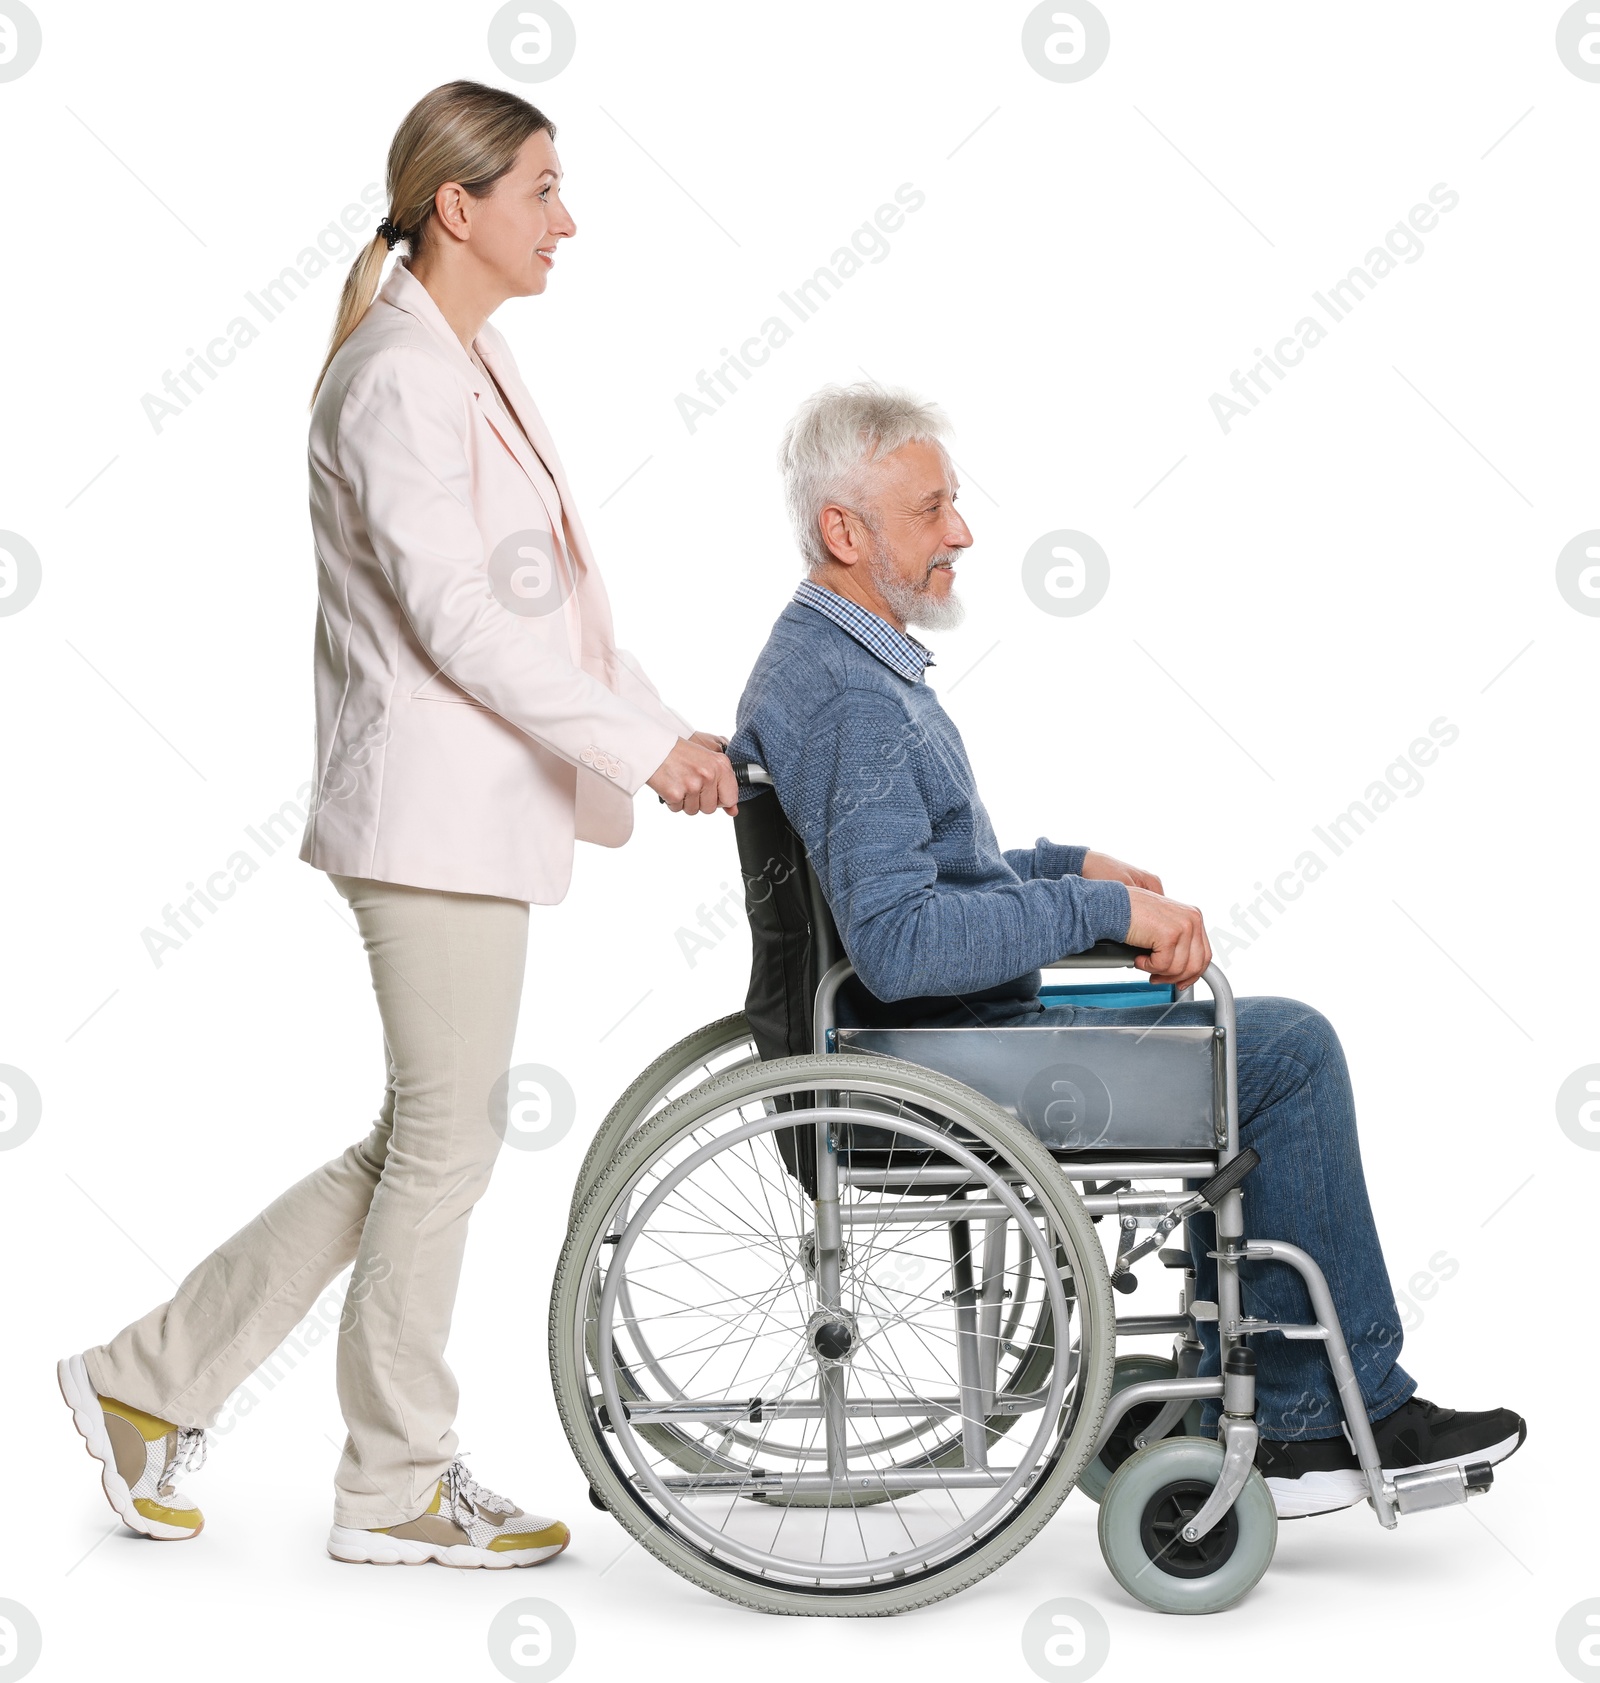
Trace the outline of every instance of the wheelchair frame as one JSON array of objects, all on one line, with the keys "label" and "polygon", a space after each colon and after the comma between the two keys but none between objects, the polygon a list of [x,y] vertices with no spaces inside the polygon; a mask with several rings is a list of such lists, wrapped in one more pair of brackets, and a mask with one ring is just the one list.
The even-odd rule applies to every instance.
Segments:
[{"label": "wheelchair frame", "polygon": [[[1460,1503],[1493,1481],[1488,1465],[1447,1466],[1386,1477],[1327,1281],[1318,1263],[1304,1249],[1282,1241],[1247,1237],[1241,1183],[1260,1159],[1238,1139],[1237,1019],[1232,989],[1215,963],[1203,973],[1222,1056],[1221,1121],[1215,1151],[1118,1156],[1115,1147],[1089,1162],[1041,1146],[1082,1211],[1092,1218],[1114,1217],[1119,1231],[1111,1283],[1132,1290],[1131,1268],[1175,1231],[1183,1238],[1187,1219],[1210,1209],[1216,1219],[1217,1301],[1197,1300],[1196,1275],[1187,1249],[1160,1253],[1165,1266],[1184,1269],[1181,1299],[1177,1314],[1110,1315],[1112,1357],[1117,1339],[1173,1334],[1175,1376],[1146,1379],[1112,1390],[1087,1455],[1073,1470],[1080,1485],[1098,1495],[1085,1481],[1131,1410],[1156,1410],[1133,1439],[1134,1454],[1197,1440],[1168,1438],[1167,1434],[1196,1404],[1215,1398],[1220,1404],[1216,1446],[1204,1439],[1206,1456],[1221,1455],[1208,1493],[1197,1508],[1198,1492],[1171,1523],[1184,1545],[1200,1548],[1248,1493],[1259,1525],[1271,1530],[1256,1546],[1260,1561],[1231,1599],[1248,1592],[1270,1559],[1277,1521],[1254,1465],[1259,1436],[1255,1415],[1255,1358],[1246,1340],[1261,1333],[1321,1343],[1326,1351],[1345,1425],[1366,1484],[1368,1500],[1385,1529],[1394,1529],[1399,1514]],[[815,1178],[808,1272],[814,1283],[816,1308],[810,1323],[850,1320],[841,1287],[841,1263],[850,1229],[858,1223],[947,1225],[950,1231],[950,1271],[958,1395],[945,1400],[918,1397],[916,1410],[902,1397],[885,1408],[845,1396],[844,1369],[816,1356],[817,1400],[766,1404],[767,1417],[820,1418],[822,1447],[797,1453],[821,1457],[824,1472],[757,1476],[758,1469],[714,1475],[703,1471],[662,1479],[634,1456],[635,1478],[670,1503],[674,1490],[699,1495],[716,1489],[758,1501],[784,1492],[790,1501],[807,1491],[830,1506],[836,1492],[848,1496],[882,1487],[885,1501],[916,1489],[996,1491],[984,1514],[1001,1504],[1036,1467],[1030,1460],[1007,1480],[1003,1468],[991,1469],[988,1456],[990,1424],[996,1412],[1041,1406],[1045,1429],[1078,1358],[1052,1359],[1050,1395],[996,1400],[996,1365],[1009,1334],[1001,1332],[1007,1225],[1015,1220],[1021,1234],[1040,1205],[1023,1197],[1025,1182],[1040,1196],[1039,1173],[994,1172],[988,1193],[970,1198],[975,1160],[950,1137],[902,1115],[893,1130],[937,1145],[945,1164],[874,1168],[841,1159],[838,1130],[842,1123],[872,1123],[879,1112],[850,1107],[850,1096],[871,1090],[861,1072],[875,1060],[853,1057],[840,1061],[840,1092],[815,1089],[808,1111],[796,1110],[790,1123],[757,1119],[724,1136],[723,1145],[788,1127],[814,1127]],[[615,1231],[600,1243],[615,1246],[603,1285],[591,1286],[590,1317],[606,1340],[620,1309],[623,1327],[636,1330],[626,1267],[628,1251],[650,1210],[671,1191],[671,1173],[635,1212],[630,1201],[650,1166],[647,1151],[626,1147],[654,1122],[649,1110],[671,1091],[675,1071],[662,1072],[671,1052],[638,1078],[594,1142],[574,1200],[574,1227],[584,1198],[606,1179],[605,1151],[615,1152],[614,1165],[627,1158],[632,1177],[623,1191]],[[818,979],[810,1009],[811,1059],[746,1060],[701,1082],[656,1114],[666,1120],[732,1074],[804,1063],[803,1087],[822,1082],[816,1065],[839,1055],[835,1050],[836,1010],[841,987],[855,973],[849,960],[834,950],[833,925],[808,859],[803,866]],[[850,1472],[848,1421],[866,1414],[918,1412],[959,1416],[958,1462],[925,1458],[924,1470]],[[682,1392],[658,1401],[627,1399],[619,1389],[614,1352],[595,1364],[604,1401],[599,1423],[624,1418],[649,1430],[669,1428],[673,1422],[733,1422],[744,1416],[745,1403],[708,1404]],[[1244,1315],[1238,1268],[1243,1261],[1273,1261],[1295,1270],[1305,1285],[1314,1319],[1306,1324],[1265,1321]],[[1147,1604],[1168,1611],[1207,1611],[1233,1603],[1225,1597],[1183,1605],[1181,1597],[1139,1582],[1139,1573],[1119,1569],[1107,1539],[1108,1508],[1116,1499],[1117,1473],[1112,1473],[1101,1515],[1101,1546],[1120,1583]],[[1055,971],[1129,967],[1138,950],[1115,943],[1103,943],[1087,952],[1062,957],[1047,967]],[[1221,1373],[1200,1378],[1198,1326],[1208,1321],[1218,1328]],[[847,1205],[840,1195],[858,1190],[910,1194],[902,1205]],[[552,1301],[552,1355],[583,1350],[582,1336],[574,1344],[572,1324],[557,1327],[557,1305]],[[778,1611],[833,1611],[829,1605],[803,1606],[803,1584],[786,1605],[764,1604]],[[569,1408],[563,1406],[563,1420],[585,1466],[592,1466]],[[758,1558],[737,1541],[724,1539],[717,1548],[731,1559]],[[1178,1190],[1131,1190],[1133,1182],[1183,1182]],[[597,1505],[610,1506],[634,1531],[638,1515],[596,1496]],[[994,1102],[977,1090],[944,1077],[938,1078],[990,1107]],[[683,1042],[685,1048],[716,1040],[717,1024]],[[645,1349],[646,1362],[668,1390],[671,1382]],[[1046,1267],[1048,1291],[1060,1299],[1061,1281]],[[832,1569],[820,1562],[813,1567],[819,1591]],[[1054,1312],[1062,1329],[1071,1322],[1064,1300]],[[984,1223],[984,1237],[975,1247],[968,1224]],[[759,768],[749,767],[748,782],[771,782]],[[762,1420],[762,1399],[755,1398],[748,1419]],[[973,1260],[982,1255],[982,1284],[974,1280]],[[909,1067],[885,1058],[885,1070]],[[630,1099],[637,1099],[638,1115],[626,1112]],[[610,1133],[619,1120],[631,1133]],[[871,1454],[873,1446],[856,1444],[857,1453]],[[730,1423],[716,1453],[729,1444]],[[714,1150],[707,1144],[690,1163]],[[993,1249],[998,1231],[998,1266]],[[1267,1520],[1259,1517],[1265,1499]]]},{"label": "wheelchair frame", "polygon": [[[1307,1251],[1286,1242],[1245,1238],[1242,1192],[1236,1184],[1223,1191],[1214,1205],[1201,1193],[1079,1192],[1089,1214],[1116,1216],[1121,1233],[1115,1280],[1193,1215],[1212,1207],[1216,1216],[1218,1279],[1216,1303],[1195,1300],[1193,1269],[1186,1269],[1183,1306],[1177,1315],[1118,1316],[1115,1325],[1119,1337],[1174,1333],[1185,1349],[1198,1354],[1197,1322],[1217,1324],[1223,1373],[1215,1378],[1186,1377],[1141,1382],[1113,1394],[1094,1451],[1099,1455],[1126,1413],[1142,1404],[1161,1403],[1161,1412],[1134,1441],[1139,1449],[1163,1437],[1194,1400],[1221,1399],[1219,1431],[1224,1447],[1223,1471],[1211,1498],[1182,1530],[1184,1541],[1195,1543],[1215,1526],[1232,1506],[1254,1464],[1256,1444],[1254,1360],[1244,1341],[1251,1335],[1274,1332],[1291,1339],[1319,1340],[1325,1345],[1344,1417],[1378,1518],[1387,1529],[1395,1527],[1397,1512],[1443,1503],[1406,1498],[1459,1483],[1463,1500],[1467,1491],[1459,1471],[1384,1479],[1376,1444],[1324,1273]],[[1213,998],[1215,1026],[1223,1036],[1225,1143],[1213,1159],[1101,1161],[1079,1172],[1056,1156],[1065,1178],[1076,1183],[1110,1180],[1223,1179],[1228,1166],[1241,1158],[1237,1108],[1237,1023],[1232,989],[1214,963],[1202,976]],[[1317,1319],[1310,1324],[1286,1324],[1243,1315],[1237,1265],[1255,1259],[1283,1262],[1302,1276]],[[829,1046],[838,991],[855,969],[846,958],[828,968],[817,991],[813,1035],[819,1052]],[[1098,948],[1055,960],[1048,969],[1122,968],[1129,966],[1137,950],[1106,942]],[[830,1181],[833,1206],[841,1184],[871,1184],[839,1166],[826,1129],[819,1122],[817,1149],[834,1160]],[[1141,1224],[1155,1224],[1156,1236],[1139,1246],[1128,1242]],[[977,1338],[977,1330],[958,1326],[958,1339]],[[949,1171],[933,1170],[920,1173],[937,1177]],[[824,1229],[819,1195],[819,1233]]]}]

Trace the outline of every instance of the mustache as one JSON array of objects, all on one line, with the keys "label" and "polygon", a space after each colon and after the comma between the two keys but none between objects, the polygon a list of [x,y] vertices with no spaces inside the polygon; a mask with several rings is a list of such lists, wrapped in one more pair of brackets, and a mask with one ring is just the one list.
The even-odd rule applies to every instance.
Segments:
[{"label": "mustache", "polygon": [[935,555],[931,557],[925,570],[925,579],[930,576],[932,571],[942,565],[953,565],[960,560],[962,552],[956,549],[952,549]]}]

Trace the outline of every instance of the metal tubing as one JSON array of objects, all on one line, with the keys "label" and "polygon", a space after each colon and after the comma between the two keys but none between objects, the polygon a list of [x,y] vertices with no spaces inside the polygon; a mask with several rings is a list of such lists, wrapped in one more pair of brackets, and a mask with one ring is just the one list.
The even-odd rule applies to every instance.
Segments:
[{"label": "metal tubing", "polygon": [[985,1228],[978,1316],[978,1344],[980,1391],[980,1411],[985,1417],[991,1412],[997,1385],[1001,1314],[1005,1293],[1005,1261],[1007,1241],[1007,1222],[1002,1218],[990,1218],[985,1221]]},{"label": "metal tubing", "polygon": [[[965,1201],[912,1200],[882,1203],[859,1203],[841,1207],[837,1215],[841,1224],[853,1226],[908,1225],[920,1223],[944,1223],[969,1218],[984,1219],[999,1218],[1008,1213],[1005,1205],[996,1199]],[[1038,1213],[1040,1206],[1030,1199],[1027,1206],[1031,1213]]]},{"label": "metal tubing", "polygon": [[1256,1383],[1256,1372],[1224,1372],[1223,1411],[1230,1416],[1254,1416],[1256,1402],[1255,1389]]},{"label": "metal tubing", "polygon": [[1152,1218],[1151,1223],[1189,1201],[1193,1195],[1186,1193],[1173,1193],[1126,1192],[1111,1194],[1093,1194],[1081,1195],[1086,1210],[1091,1214],[1100,1213]]},{"label": "metal tubing", "polygon": [[1183,1314],[1168,1315],[1122,1316],[1116,1319],[1116,1328],[1119,1338],[1171,1333],[1181,1335],[1191,1332],[1192,1318]]},{"label": "metal tubing", "polygon": [[[1057,1159],[1057,1166],[1069,1181],[1102,1181],[1120,1179],[1207,1179],[1218,1171],[1219,1163],[1217,1157],[1147,1160],[1113,1160],[1085,1165]],[[926,1167],[886,1170],[841,1167],[841,1185],[867,1189],[884,1186],[933,1188],[971,1183],[973,1176],[957,1168]],[[1015,1185],[1025,1178],[1019,1171],[1005,1171],[999,1177]]]},{"label": "metal tubing", "polygon": [[1134,1440],[1135,1448],[1144,1448],[1148,1443],[1162,1440],[1182,1418],[1190,1405],[1190,1399],[1176,1398],[1165,1403],[1158,1414]]},{"label": "metal tubing", "polygon": [[[819,1309],[836,1312],[841,1308],[840,1275],[841,1237],[837,1154],[833,1128],[824,1114],[815,1122],[817,1189],[815,1204],[816,1289]],[[830,1474],[843,1474],[848,1466],[843,1372],[839,1366],[818,1359],[818,1392],[823,1405],[826,1458]]]},{"label": "metal tubing", "polygon": [[[759,1399],[736,1401],[692,1400],[652,1403],[625,1403],[625,1415],[630,1423],[660,1424],[678,1422],[714,1424],[739,1423],[798,1418],[820,1418],[824,1408],[819,1399],[787,1398],[770,1402]],[[912,1418],[955,1415],[961,1413],[961,1399],[953,1395],[935,1398],[847,1398],[843,1409],[848,1417],[879,1417]]]},{"label": "metal tubing", "polygon": [[1096,1443],[1096,1453],[1103,1448],[1125,1413],[1142,1403],[1161,1402],[1180,1398],[1186,1401],[1201,1398],[1221,1397],[1223,1380],[1217,1378],[1163,1379],[1137,1383],[1114,1393],[1109,1402]]},{"label": "metal tubing", "polygon": [[1302,1274],[1323,1339],[1351,1440],[1369,1487],[1370,1499],[1384,1528],[1396,1526],[1395,1505],[1392,1489],[1386,1486],[1368,1412],[1362,1398],[1337,1312],[1324,1274],[1314,1259],[1305,1250],[1283,1241],[1257,1240],[1247,1245],[1245,1254],[1252,1258],[1267,1258],[1285,1262]]},{"label": "metal tubing", "polygon": [[[851,1204],[840,1208],[838,1219],[844,1225],[905,1225],[921,1222],[940,1222],[969,1217],[976,1219],[1001,1219],[1007,1211],[999,1200],[946,1201],[911,1199],[892,1202]],[[1193,1195],[1185,1193],[1157,1194],[1086,1195],[1082,1200],[1087,1213],[1156,1217],[1180,1206]],[[1028,1209],[1037,1214],[1039,1205],[1030,1199]]]},{"label": "metal tubing", "polygon": [[[820,967],[826,973],[836,966],[836,957],[831,932],[831,915],[822,894],[820,883],[808,857],[805,864],[807,895],[813,937]],[[822,1051],[822,1043],[814,1043],[813,1051]]]},{"label": "metal tubing", "polygon": [[1228,1353],[1243,1343],[1243,1336],[1235,1329],[1242,1316],[1241,1286],[1238,1276],[1238,1261],[1246,1253],[1241,1249],[1243,1230],[1242,1196],[1236,1188],[1225,1195],[1214,1211],[1218,1239],[1217,1260],[1217,1317],[1221,1362],[1225,1368]]},{"label": "metal tubing", "polygon": [[855,972],[848,959],[840,959],[827,968],[816,989],[813,1011],[813,1051],[819,1054],[827,1052],[827,1032],[835,1026],[834,1018],[837,995],[844,981]]},{"label": "metal tubing", "polygon": [[658,1481],[666,1490],[694,1495],[722,1491],[754,1492],[855,1491],[970,1489],[986,1489],[1002,1487],[1010,1475],[1006,1469],[886,1469],[881,1472],[855,1473],[836,1477],[830,1474],[772,1474],[756,1476],[690,1474],[664,1476]]},{"label": "metal tubing", "polygon": [[987,1467],[987,1438],[981,1401],[982,1382],[977,1336],[977,1311],[972,1262],[970,1222],[955,1219],[949,1223],[953,1306],[955,1312],[958,1380],[962,1404],[963,1462],[969,1468]]},{"label": "metal tubing", "polygon": [[1224,1063],[1225,1077],[1224,1100],[1226,1132],[1226,1145],[1221,1159],[1224,1164],[1238,1154],[1237,1037],[1237,1016],[1234,996],[1230,985],[1218,967],[1214,963],[1206,967],[1203,977],[1213,997],[1213,1019],[1215,1026],[1224,1032]]}]

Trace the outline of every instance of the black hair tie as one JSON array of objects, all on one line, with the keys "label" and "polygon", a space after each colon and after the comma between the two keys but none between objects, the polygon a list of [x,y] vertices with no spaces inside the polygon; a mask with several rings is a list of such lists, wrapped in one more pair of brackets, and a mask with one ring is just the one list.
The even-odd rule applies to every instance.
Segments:
[{"label": "black hair tie", "polygon": [[404,238],[400,229],[390,220],[386,217],[377,225],[376,234],[385,238],[387,247],[391,251],[398,240]]}]

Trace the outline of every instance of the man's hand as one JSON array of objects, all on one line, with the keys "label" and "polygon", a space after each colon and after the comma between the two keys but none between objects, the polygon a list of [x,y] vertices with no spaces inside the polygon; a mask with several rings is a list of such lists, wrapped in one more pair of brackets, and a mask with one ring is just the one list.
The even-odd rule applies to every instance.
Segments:
[{"label": "man's hand", "polygon": [[1148,956],[1135,959],[1135,967],[1148,972],[1153,982],[1173,985],[1180,990],[1197,981],[1211,960],[1211,950],[1199,909],[1155,894],[1137,885],[1128,886],[1132,915],[1125,941],[1130,945],[1152,949]]},{"label": "man's hand", "polygon": [[731,814],[737,813],[737,781],[731,764],[720,748],[719,740],[698,732],[694,738],[678,740],[669,754],[647,783],[671,810],[693,815],[725,809]]},{"label": "man's hand", "polygon": [[1159,896],[1163,891],[1161,880],[1154,874],[1104,853],[1090,850],[1084,858],[1080,875],[1086,879],[1118,881],[1130,887],[1139,887]]}]

